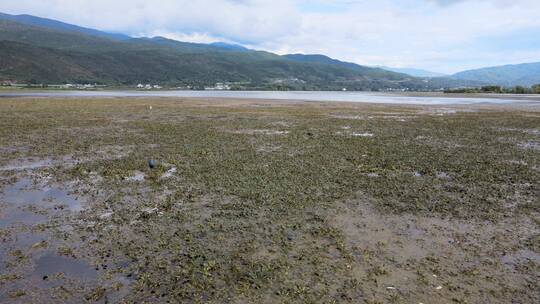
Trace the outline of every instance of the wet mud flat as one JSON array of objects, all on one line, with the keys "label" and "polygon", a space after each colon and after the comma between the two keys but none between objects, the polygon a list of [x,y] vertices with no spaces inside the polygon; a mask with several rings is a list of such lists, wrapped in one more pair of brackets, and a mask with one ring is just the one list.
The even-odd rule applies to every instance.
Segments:
[{"label": "wet mud flat", "polygon": [[[540,200],[540,107],[535,105],[415,106],[269,101],[157,98],[57,99],[7,98],[0,100],[0,303],[167,303],[535,303],[540,301]],[[148,168],[149,157],[158,160],[157,168]]]}]

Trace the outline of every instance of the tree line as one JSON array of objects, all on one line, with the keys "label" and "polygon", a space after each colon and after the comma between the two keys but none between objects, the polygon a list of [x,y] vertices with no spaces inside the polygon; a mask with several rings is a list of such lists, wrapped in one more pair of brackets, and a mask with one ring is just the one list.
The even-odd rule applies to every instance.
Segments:
[{"label": "tree line", "polygon": [[448,89],[443,92],[448,93],[488,93],[511,94],[540,94],[540,84],[537,84],[530,87],[520,86],[509,87],[505,87],[493,85],[487,86],[483,86],[479,88],[468,88]]}]

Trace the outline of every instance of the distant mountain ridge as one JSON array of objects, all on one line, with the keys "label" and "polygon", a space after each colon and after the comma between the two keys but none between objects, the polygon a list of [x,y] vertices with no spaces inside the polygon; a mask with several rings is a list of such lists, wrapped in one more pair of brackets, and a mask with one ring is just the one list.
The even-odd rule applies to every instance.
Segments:
[{"label": "distant mountain ridge", "polygon": [[527,63],[512,65],[506,65],[470,70],[457,73],[451,76],[454,79],[478,81],[479,80],[489,83],[504,86],[514,86],[518,85],[525,86],[531,86],[536,84],[540,84],[540,62],[534,63]]},{"label": "distant mountain ridge", "polygon": [[400,73],[406,74],[411,76],[424,78],[439,77],[446,77],[447,75],[442,73],[434,72],[426,70],[413,68],[395,68],[383,66],[376,66],[379,68],[390,71]]},{"label": "distant mountain ridge", "polygon": [[232,88],[241,89],[333,90],[429,90],[449,87],[476,86],[482,82],[444,78],[422,79],[408,75],[337,60],[324,55],[293,54],[281,56],[269,52],[252,50],[242,46],[220,42],[208,44],[183,42],[161,37],[145,37],[135,38],[120,34],[112,34],[65,23],[59,21],[26,15],[15,15],[0,14],[0,80],[40,83],[66,83],[70,82],[85,83],[92,82],[116,85],[133,85],[139,83],[157,83],[173,86],[201,88],[220,82],[235,84]]},{"label": "distant mountain ridge", "polygon": [[138,83],[156,83],[172,86],[189,86],[195,88],[211,86],[219,82],[238,83],[239,88],[250,89],[338,90],[345,88],[352,90],[376,90],[388,88],[398,89],[405,88],[420,89],[426,87],[425,82],[395,73],[359,66],[353,68],[345,67],[337,61],[330,63],[304,62],[261,51],[255,51],[223,44],[212,45],[181,42],[161,37],[147,38],[112,39],[100,33],[96,35],[84,33],[77,26],[63,26],[61,30],[53,21],[53,27],[32,25],[15,21],[10,16],[0,20],[0,80],[41,83],[91,82],[121,85],[134,85]]},{"label": "distant mountain ridge", "polygon": [[117,40],[127,40],[132,38],[127,35],[122,34],[110,33],[88,28],[78,26],[74,25],[51,19],[43,18],[25,14],[19,15],[12,15],[8,14],[0,13],[0,19],[9,20],[28,25],[43,27],[59,30],[67,31],[76,32],[89,35]]},{"label": "distant mountain ridge", "polygon": [[215,43],[211,43],[208,45],[212,46],[228,50],[239,51],[248,51],[251,50],[243,46],[237,44],[233,44],[222,42],[213,42]]},{"label": "distant mountain ridge", "polygon": [[354,63],[346,62],[331,58],[327,56],[318,54],[288,54],[282,56],[294,61],[303,62],[317,63],[328,64],[350,68],[355,69],[362,66]]}]

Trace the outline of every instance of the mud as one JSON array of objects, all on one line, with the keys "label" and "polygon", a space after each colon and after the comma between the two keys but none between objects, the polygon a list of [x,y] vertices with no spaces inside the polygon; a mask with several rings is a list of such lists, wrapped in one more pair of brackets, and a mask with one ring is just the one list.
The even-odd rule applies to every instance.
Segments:
[{"label": "mud", "polygon": [[[531,143],[537,143],[538,110],[533,106],[402,106],[253,101],[142,99],[89,99],[77,104],[69,100],[0,100],[0,303],[443,303],[537,303],[540,299],[539,155]],[[149,156],[159,160],[154,170],[147,167]],[[3,114],[2,107],[10,107],[10,115]]]}]

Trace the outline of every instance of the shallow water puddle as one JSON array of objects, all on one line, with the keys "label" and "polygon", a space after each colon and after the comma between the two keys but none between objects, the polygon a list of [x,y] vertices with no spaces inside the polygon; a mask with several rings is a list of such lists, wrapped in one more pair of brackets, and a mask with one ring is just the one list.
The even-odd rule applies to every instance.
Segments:
[{"label": "shallow water puddle", "polygon": [[33,225],[43,223],[48,219],[46,215],[36,213],[32,211],[23,210],[16,208],[5,208],[0,215],[0,228],[4,228],[13,226],[17,224],[28,225]]},{"label": "shallow water puddle", "polygon": [[528,262],[532,262],[536,264],[540,264],[540,254],[537,253],[531,250],[526,249],[522,249],[512,253],[508,253],[501,257],[501,262],[507,266],[513,268],[518,266],[521,264],[527,264]]},{"label": "shallow water puddle", "polygon": [[13,160],[4,166],[0,166],[0,171],[19,171],[32,170],[36,169],[53,167],[58,166],[69,167],[74,165],[78,162],[70,155],[54,158],[42,158],[32,157],[24,158]]},{"label": "shallow water puddle", "polygon": [[30,178],[22,177],[14,184],[5,186],[0,193],[0,229],[9,232],[6,237],[2,237],[2,246],[4,250],[0,250],[0,257],[4,257],[8,249],[27,249],[33,244],[47,238],[46,233],[32,232],[31,228],[38,224],[42,224],[47,222],[51,213],[60,210],[65,210],[78,211],[82,209],[81,200],[79,200],[65,190],[43,184],[35,185]]},{"label": "shallow water puddle", "polygon": [[8,261],[9,253],[14,250],[19,250],[26,251],[30,250],[38,244],[46,244],[50,240],[50,236],[44,232],[18,231],[20,232],[14,232],[8,236],[2,238],[1,241],[2,246],[0,248],[0,274],[6,270]]},{"label": "shallow water puddle", "polygon": [[86,261],[57,253],[59,243],[48,226],[35,226],[39,224],[47,223],[53,216],[62,215],[65,210],[74,212],[82,210],[82,204],[85,200],[72,194],[63,187],[48,183],[46,179],[37,183],[30,177],[20,177],[14,184],[4,186],[0,193],[0,249],[0,275],[7,274],[17,274],[17,278],[5,283],[0,289],[0,302],[8,299],[1,294],[5,291],[25,290],[26,295],[20,298],[23,302],[35,296],[41,299],[47,299],[51,288],[67,286],[83,286],[78,284],[93,286],[98,278],[98,271]]},{"label": "shallow water puddle", "polygon": [[98,274],[97,270],[89,264],[84,261],[69,257],[61,256],[51,253],[49,253],[35,260],[35,267],[32,276],[35,276],[46,279],[56,274],[63,274],[69,277],[76,278],[80,280],[94,280],[97,278]]},{"label": "shallow water puddle", "polygon": [[[19,277],[14,280],[10,280],[0,287],[0,302],[19,303],[35,303],[31,300],[39,299],[36,303],[54,303],[58,302],[58,290],[71,291],[84,289],[88,290],[97,284],[99,275],[97,270],[88,263],[82,260],[58,255],[52,252],[46,252],[45,254],[33,260],[33,267],[31,271],[19,272]],[[83,299],[77,297],[69,299],[68,303],[80,303]],[[17,291],[24,291],[24,293],[15,297],[11,295]],[[67,300],[72,294],[65,294]]]},{"label": "shallow water puddle", "polygon": [[25,160],[21,160],[9,163],[8,165],[1,167],[0,166],[0,171],[10,171],[14,170],[16,171],[20,170],[35,169],[47,167],[52,167],[53,163],[52,159],[40,159],[36,160],[26,159]]},{"label": "shallow water puddle", "polygon": [[81,201],[61,188],[48,186],[49,185],[36,185],[28,178],[22,178],[12,185],[7,186],[0,195],[0,201],[6,203],[15,205],[19,207],[23,205],[34,205],[38,207],[51,207],[51,204],[59,204],[72,211],[80,211],[82,208]]},{"label": "shallow water puddle", "polygon": [[6,186],[0,194],[0,228],[10,232],[7,237],[1,238],[2,250],[0,250],[0,257],[4,262],[9,250],[16,249],[26,250],[34,244],[48,238],[46,233],[41,233],[31,232],[30,228],[36,225],[45,223],[49,220],[50,210],[54,211],[66,209],[73,211],[77,211],[82,210],[81,201],[77,199],[66,191],[56,187],[52,187],[45,185],[35,185],[30,178],[23,177],[19,179],[16,183]]}]

